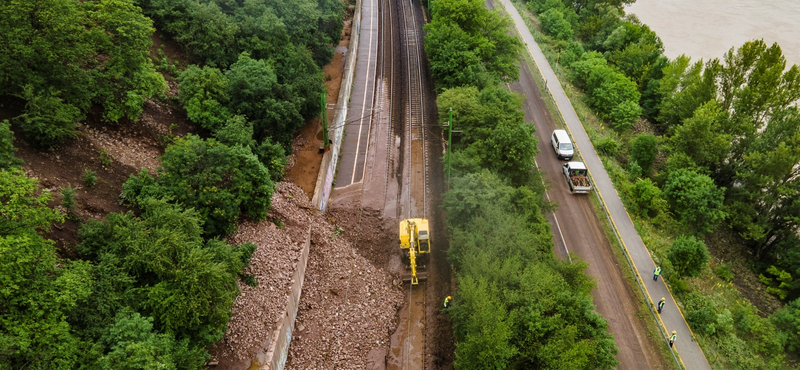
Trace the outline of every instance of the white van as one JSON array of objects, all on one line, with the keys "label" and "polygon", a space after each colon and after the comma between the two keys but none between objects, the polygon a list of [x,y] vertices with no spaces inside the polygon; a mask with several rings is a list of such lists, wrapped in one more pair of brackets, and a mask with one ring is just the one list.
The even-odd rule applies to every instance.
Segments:
[{"label": "white van", "polygon": [[554,130],[551,137],[551,143],[559,159],[567,160],[571,160],[574,154],[574,148],[572,143],[566,131],[560,129],[558,130]]}]

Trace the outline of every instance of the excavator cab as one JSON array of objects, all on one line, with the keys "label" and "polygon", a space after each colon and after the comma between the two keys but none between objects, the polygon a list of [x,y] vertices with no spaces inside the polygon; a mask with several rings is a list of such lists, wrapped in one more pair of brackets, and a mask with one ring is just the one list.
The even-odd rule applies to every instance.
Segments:
[{"label": "excavator cab", "polygon": [[424,267],[422,257],[426,254],[430,253],[430,244],[429,225],[428,220],[420,218],[414,219],[407,219],[400,222],[399,227],[400,248],[404,252],[404,256],[407,260],[412,274],[406,280],[410,280],[412,285],[417,285],[420,278],[425,279],[427,274],[417,272],[418,268]]}]

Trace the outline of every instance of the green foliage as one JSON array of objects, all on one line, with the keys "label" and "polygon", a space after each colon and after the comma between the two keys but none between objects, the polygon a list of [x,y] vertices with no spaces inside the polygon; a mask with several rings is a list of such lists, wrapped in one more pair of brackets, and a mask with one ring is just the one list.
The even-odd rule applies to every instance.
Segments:
[{"label": "green foliage", "polygon": [[[147,99],[160,94],[166,90],[167,86],[163,76],[156,71],[149,54],[152,44],[151,37],[155,31],[152,20],[144,16],[138,6],[134,5],[133,0],[102,0],[88,3],[87,17],[98,27],[103,30],[102,37],[98,37],[94,44],[96,52],[107,57],[102,67],[93,71],[95,83],[92,88],[95,95],[94,100],[103,106],[105,119],[115,122],[122,118],[136,120],[143,111],[143,104]],[[100,36],[100,32],[95,32],[94,36]]]},{"label": "green foliage", "polygon": [[48,204],[52,198],[50,192],[46,190],[39,191],[36,180],[26,177],[20,167],[7,170],[0,170],[0,235],[15,235],[34,234],[38,232],[49,232],[51,225],[55,222],[64,222],[64,216],[56,210],[50,208]]},{"label": "green foliage", "polygon": [[723,280],[727,282],[731,282],[734,278],[734,274],[731,269],[731,263],[720,263],[714,268],[714,272],[716,276]]},{"label": "green foliage", "polygon": [[228,85],[228,80],[219,69],[207,66],[201,68],[195,65],[191,65],[178,76],[179,85],[178,96],[186,111],[188,119],[203,128],[212,132],[224,125],[232,115],[226,107],[229,101],[226,90]]},{"label": "green foliage", "polygon": [[117,313],[114,322],[103,336],[101,342],[109,349],[108,353],[99,358],[98,365],[100,369],[117,369],[126,370],[149,369],[199,369],[203,367],[205,362],[204,355],[200,349],[188,349],[188,341],[176,341],[173,335],[160,333],[154,330],[152,317],[142,317],[139,313],[124,309]]},{"label": "green foliage", "polygon": [[82,177],[82,179],[84,183],[88,187],[92,187],[96,184],[97,180],[97,177],[95,171],[91,170],[92,169],[85,168]]},{"label": "green foliage", "polygon": [[10,124],[8,120],[0,121],[0,169],[9,169],[23,163],[22,160],[14,156],[14,153],[18,150],[13,146],[14,134],[10,128]]},{"label": "green foliage", "polygon": [[650,134],[640,134],[631,142],[631,159],[641,166],[643,175],[647,176],[652,170],[652,166],[658,153],[657,140],[655,136]]},{"label": "green foliage", "polygon": [[76,195],[75,190],[77,190],[70,185],[66,187],[61,189],[62,201],[62,206],[69,211],[73,210],[75,206],[75,199]]},{"label": "green foliage", "polygon": [[617,351],[605,321],[593,311],[590,295],[595,282],[583,272],[587,264],[579,261],[575,263],[557,261],[552,253],[552,239],[548,223],[541,211],[540,195],[525,187],[516,188],[506,185],[498,176],[484,170],[454,178],[451,190],[446,193],[444,202],[452,237],[448,256],[458,276],[459,288],[455,304],[449,313],[454,323],[454,329],[457,339],[455,369],[507,368],[513,366],[524,368],[539,367],[543,368],[610,369],[617,365],[615,357]]},{"label": "green foliage", "polygon": [[614,68],[608,65],[606,60],[599,52],[585,52],[580,59],[571,65],[573,72],[570,76],[578,86],[586,89],[589,97],[589,103],[603,119],[608,120],[617,131],[624,131],[630,128],[641,114],[641,107],[637,104],[641,96],[636,83]]},{"label": "green foliage", "polygon": [[667,211],[668,207],[666,202],[662,196],[662,191],[648,178],[637,181],[631,188],[631,195],[640,213],[643,218],[652,218]]},{"label": "green foliage", "polygon": [[667,257],[678,274],[683,277],[694,277],[698,276],[708,263],[709,255],[705,243],[692,236],[683,235],[675,239],[667,253]]},{"label": "green foliage", "polygon": [[283,178],[284,174],[284,169],[288,163],[288,159],[283,148],[280,144],[271,142],[269,137],[267,137],[257,146],[252,149],[254,153],[262,164],[265,166],[269,173],[272,181],[277,182]]},{"label": "green foliage", "polygon": [[224,126],[214,132],[214,137],[221,143],[231,147],[238,145],[244,147],[253,147],[255,142],[253,139],[253,127],[252,123],[248,122],[244,116],[236,115],[227,120]]},{"label": "green foliage", "polygon": [[679,169],[669,173],[667,181],[663,188],[665,197],[672,210],[684,224],[693,228],[698,232],[703,233],[711,231],[726,215],[722,208],[724,191],[716,186],[711,178],[688,169]]},{"label": "green foliage", "polygon": [[597,142],[594,147],[599,151],[609,156],[614,156],[619,148],[619,142],[613,138],[609,137],[601,137]]},{"label": "green foliage", "polygon": [[[98,270],[116,271],[118,284],[113,295],[120,308],[127,304],[144,315],[152,317],[159,331],[174,335],[178,339],[189,339],[193,345],[202,348],[221,338],[231,314],[230,306],[239,292],[235,277],[244,269],[242,251],[217,239],[203,240],[201,215],[196,210],[186,210],[163,201],[150,198],[143,201],[141,219],[130,214],[109,214],[105,223],[93,222],[81,229],[82,244],[77,249],[96,263]],[[99,310],[107,304],[100,304],[83,315],[88,319],[92,314],[109,321],[108,314],[119,309]],[[104,301],[105,296],[93,295],[90,302]]]},{"label": "green foliage", "polygon": [[227,93],[230,99],[230,110],[245,116],[254,123],[254,131],[258,137],[278,135],[283,139],[288,138],[295,129],[302,126],[304,122],[296,102],[281,99],[284,87],[278,83],[274,67],[269,61],[252,59],[247,54],[243,54],[235,64],[225,74],[229,81]]},{"label": "green foliage", "polygon": [[480,0],[439,0],[432,9],[432,21],[425,27],[426,33],[424,45],[429,59],[433,76],[438,90],[467,85],[482,87],[493,81],[501,81],[506,82],[516,80],[520,74],[517,66],[521,44],[519,40],[508,33],[511,23],[510,19],[486,8]]},{"label": "green foliage", "polygon": [[686,318],[693,330],[701,334],[710,335],[714,335],[717,331],[717,308],[715,303],[701,294],[696,292],[692,292],[684,295],[685,313]]},{"label": "green foliage", "polygon": [[34,145],[44,148],[49,148],[60,144],[79,135],[75,125],[82,115],[77,107],[63,102],[57,93],[36,93],[32,85],[26,85],[20,97],[26,100],[24,113],[15,118],[19,125],[24,136]]},{"label": "green foliage", "polygon": [[573,35],[572,27],[568,20],[565,19],[563,13],[555,8],[552,8],[542,13],[541,13],[539,17],[542,23],[542,29],[548,34],[560,40],[568,40],[572,39]]},{"label": "green foliage", "polygon": [[141,112],[145,100],[162,92],[166,87],[163,77],[156,72],[149,57],[150,39],[153,32],[152,23],[131,0],[101,0],[87,2],[44,1],[36,2],[14,1],[0,9],[0,32],[6,36],[7,49],[0,58],[0,80],[5,82],[0,93],[30,95],[26,100],[34,106],[28,108],[23,120],[29,127],[26,136],[30,135],[42,146],[52,146],[58,144],[52,140],[68,139],[79,117],[95,103],[102,105],[104,118],[115,122],[121,118],[136,119]]},{"label": "green foliage", "polygon": [[772,315],[770,319],[779,330],[782,337],[782,340],[787,350],[796,353],[800,348],[800,299],[797,299],[788,304],[783,308]]},{"label": "green foliage", "polygon": [[99,158],[100,162],[103,167],[108,167],[111,163],[113,159],[110,155],[108,151],[109,150],[104,149],[100,151]]},{"label": "green foliage", "polygon": [[147,172],[133,177],[124,184],[123,199],[139,205],[149,197],[166,197],[172,201],[197,210],[203,217],[205,236],[224,236],[233,231],[240,214],[244,214],[252,220],[262,220],[266,215],[275,186],[268,171],[250,149],[240,146],[229,147],[212,139],[204,140],[194,135],[187,135],[168,148],[162,158],[162,164],[157,179],[153,180]]},{"label": "green foliage", "polygon": [[15,235],[4,234],[0,239],[0,311],[0,329],[3,354],[0,358],[0,367],[9,369],[24,368],[73,369],[77,367],[79,339],[72,333],[71,326],[66,320],[66,314],[77,306],[78,302],[89,294],[91,287],[88,265],[80,262],[65,263],[58,260],[53,242],[42,238],[34,233]]},{"label": "green foliage", "polygon": [[765,271],[770,277],[760,274],[758,279],[767,286],[767,292],[777,296],[782,300],[786,299],[788,293],[788,289],[791,285],[793,279],[790,273],[783,270],[779,270],[776,266],[771,266]]},{"label": "green foliage", "polygon": [[730,149],[732,135],[723,133],[721,123],[724,118],[716,102],[712,100],[698,107],[691,118],[685,119],[683,124],[674,127],[674,134],[671,139],[671,143],[675,151],[686,154],[697,165],[714,172],[725,159]]}]

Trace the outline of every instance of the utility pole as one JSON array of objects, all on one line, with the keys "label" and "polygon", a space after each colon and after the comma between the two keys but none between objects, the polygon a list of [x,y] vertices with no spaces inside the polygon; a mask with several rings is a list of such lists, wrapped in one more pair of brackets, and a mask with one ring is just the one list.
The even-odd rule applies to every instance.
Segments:
[{"label": "utility pole", "polygon": [[321,94],[321,116],[320,114],[322,124],[323,138],[323,143],[322,148],[323,152],[329,145],[328,131],[327,120],[327,108],[326,95],[324,91]]},{"label": "utility pole", "polygon": [[452,135],[452,124],[453,126],[452,117],[453,111],[452,106],[449,110],[448,132],[448,136],[447,159],[447,167],[448,185],[448,189],[450,185],[451,161],[451,157]]}]

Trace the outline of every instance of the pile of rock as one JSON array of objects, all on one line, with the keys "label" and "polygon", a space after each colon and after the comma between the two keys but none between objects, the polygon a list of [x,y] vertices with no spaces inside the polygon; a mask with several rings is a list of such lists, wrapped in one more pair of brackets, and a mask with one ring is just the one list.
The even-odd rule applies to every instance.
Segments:
[{"label": "pile of rock", "polygon": [[[382,362],[390,344],[390,335],[396,326],[396,315],[404,300],[401,280],[384,269],[375,266],[357,252],[357,248],[349,239],[355,236],[336,226],[330,225],[325,228],[313,228],[312,233],[312,244],[300,306],[286,369],[325,369],[329,368],[352,369],[372,368],[368,364],[370,358]],[[377,228],[374,233],[391,233],[387,229]],[[386,238],[363,238],[367,240],[381,240]],[[361,219],[352,223],[368,223]],[[363,214],[356,217],[375,217]],[[359,250],[370,246],[358,246]]]}]

